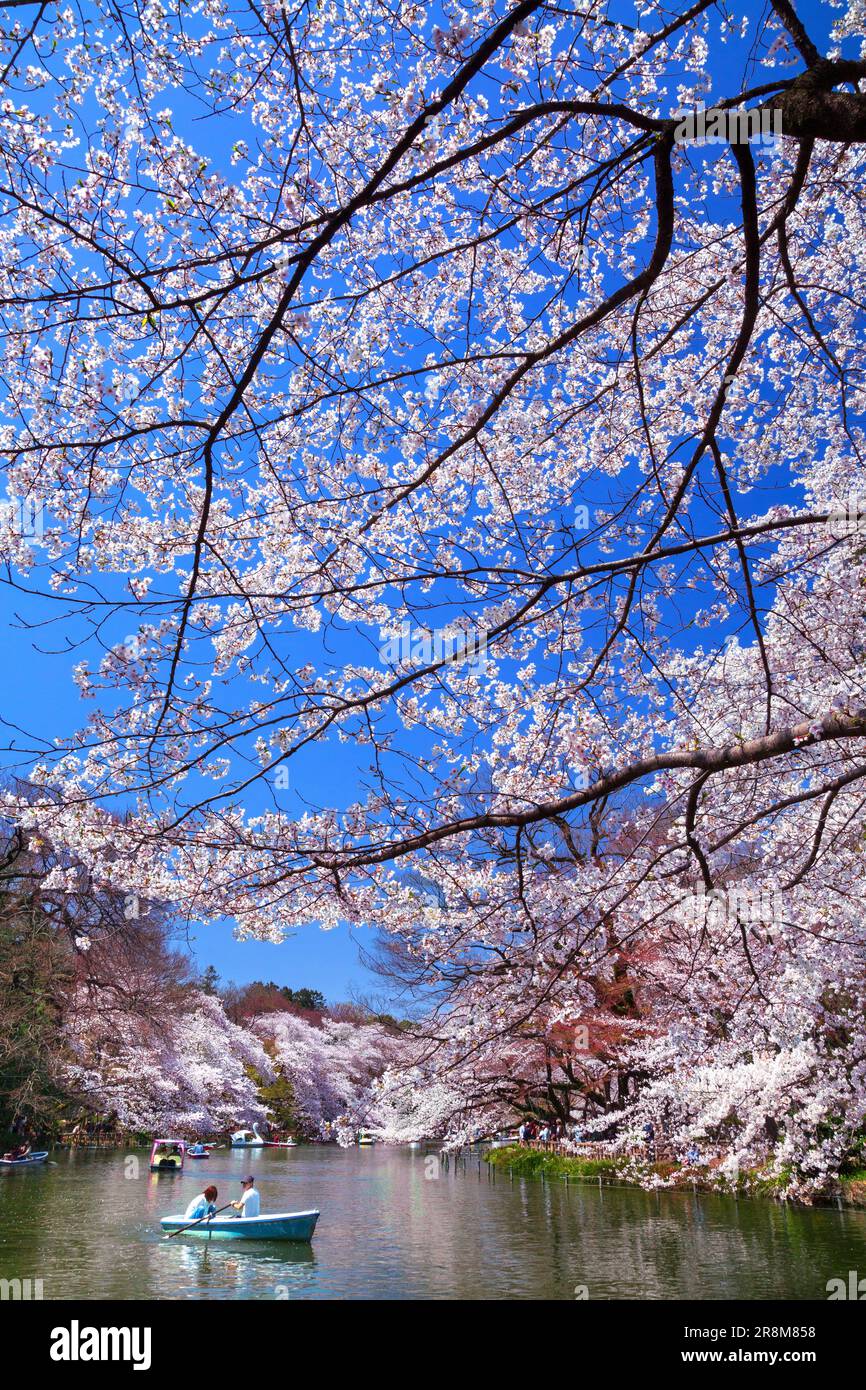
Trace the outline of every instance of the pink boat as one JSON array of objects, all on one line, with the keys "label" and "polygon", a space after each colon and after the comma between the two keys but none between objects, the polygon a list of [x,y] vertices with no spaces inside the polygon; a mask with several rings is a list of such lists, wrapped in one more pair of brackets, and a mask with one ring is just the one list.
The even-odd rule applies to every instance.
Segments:
[{"label": "pink boat", "polygon": [[184,1161],[186,1153],[186,1145],[183,1140],[167,1138],[154,1140],[150,1156],[150,1171],[162,1173],[174,1172],[179,1173],[183,1171]]}]

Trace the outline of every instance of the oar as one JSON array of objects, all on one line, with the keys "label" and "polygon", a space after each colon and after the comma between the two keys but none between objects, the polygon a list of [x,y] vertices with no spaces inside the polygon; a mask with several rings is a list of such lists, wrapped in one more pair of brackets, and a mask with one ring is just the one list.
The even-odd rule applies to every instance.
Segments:
[{"label": "oar", "polygon": [[180,1227],[164,1236],[163,1239],[169,1239],[201,1223],[202,1221],[209,1220],[214,1216],[230,1208],[234,1204],[230,1202],[221,1208],[217,1209],[214,1213],[208,1213],[187,1225]]}]

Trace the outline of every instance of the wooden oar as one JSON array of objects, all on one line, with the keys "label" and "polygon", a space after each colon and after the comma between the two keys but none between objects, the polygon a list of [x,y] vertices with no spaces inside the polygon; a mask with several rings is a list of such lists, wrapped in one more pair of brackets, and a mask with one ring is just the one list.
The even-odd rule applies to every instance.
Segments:
[{"label": "wooden oar", "polygon": [[207,1213],[203,1216],[188,1224],[178,1228],[164,1236],[163,1239],[169,1239],[201,1223],[202,1221],[209,1220],[214,1216],[230,1208],[234,1204],[230,1202],[221,1208],[212,1213]]}]

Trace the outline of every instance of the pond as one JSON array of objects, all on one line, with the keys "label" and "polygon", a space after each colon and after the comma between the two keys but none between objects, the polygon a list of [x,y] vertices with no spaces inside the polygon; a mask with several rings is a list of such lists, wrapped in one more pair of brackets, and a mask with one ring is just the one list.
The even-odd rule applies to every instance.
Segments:
[{"label": "pond", "polygon": [[[826,1282],[857,1270],[866,1277],[866,1212],[797,1208],[768,1201],[578,1185],[491,1175],[475,1154],[445,1171],[432,1153],[381,1146],[343,1150],[329,1145],[288,1150],[216,1151],[207,1162],[189,1162],[183,1175],[151,1175],[145,1151],[54,1151],[50,1167],[0,1171],[0,1279],[42,1279],[43,1298],[122,1299],[575,1299],[827,1299]],[[312,1246],[161,1237],[159,1217],[181,1211],[208,1180],[219,1188],[219,1205],[239,1195],[239,1177],[248,1170],[256,1172],[264,1212],[320,1208],[322,1214]]]}]

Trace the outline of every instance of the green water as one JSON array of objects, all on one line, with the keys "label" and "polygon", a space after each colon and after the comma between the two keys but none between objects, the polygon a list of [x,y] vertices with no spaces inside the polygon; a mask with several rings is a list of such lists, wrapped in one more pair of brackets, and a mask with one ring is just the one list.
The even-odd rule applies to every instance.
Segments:
[{"label": "green water", "polygon": [[[98,1152],[54,1153],[52,1167],[0,1171],[0,1279],[42,1279],[44,1298],[195,1298],[572,1299],[582,1285],[591,1299],[826,1299],[826,1282],[856,1269],[866,1277],[866,1213],[828,1209],[803,1210],[770,1202],[546,1183],[490,1176],[474,1159],[436,1177],[437,1163],[417,1150],[376,1148],[344,1150],[331,1146],[279,1151],[219,1151],[181,1176],[149,1174],[146,1153]],[[258,1174],[263,1212],[320,1208],[321,1218],[312,1247],[260,1242],[207,1242],[186,1236],[162,1240],[158,1217],[183,1210],[208,1179],[219,1187],[220,1204],[238,1195],[240,1174],[251,1168]]]}]

